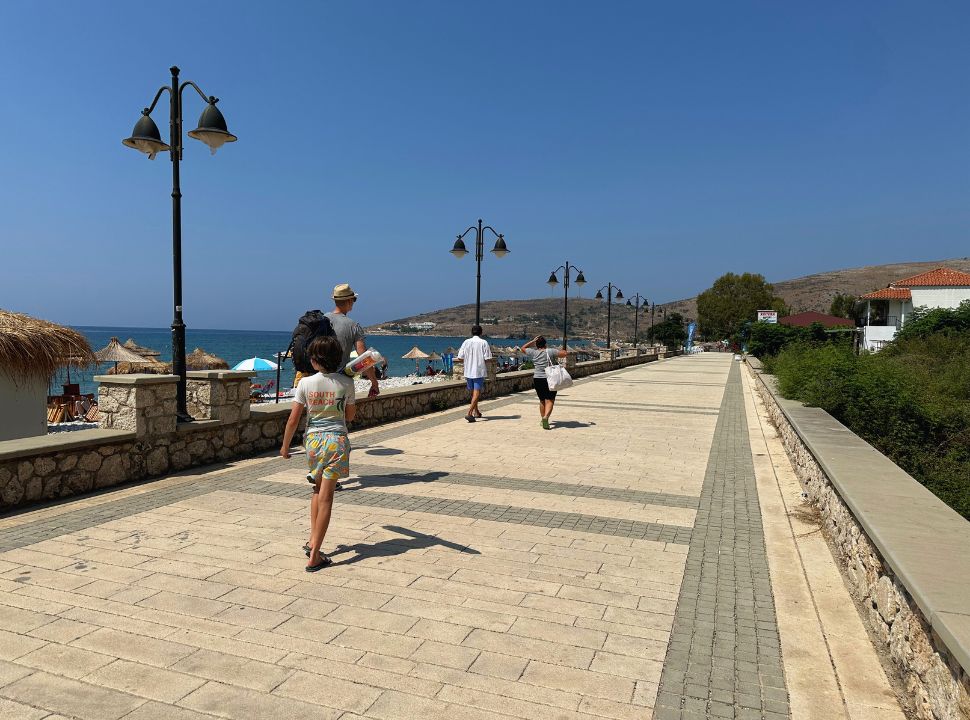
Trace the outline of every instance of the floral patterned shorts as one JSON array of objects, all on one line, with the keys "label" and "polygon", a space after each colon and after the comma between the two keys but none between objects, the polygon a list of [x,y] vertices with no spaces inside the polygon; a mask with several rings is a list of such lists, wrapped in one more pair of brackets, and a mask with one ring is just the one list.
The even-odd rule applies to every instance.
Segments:
[{"label": "floral patterned shorts", "polygon": [[348,436],[344,433],[332,432],[308,432],[303,443],[307,453],[309,472],[315,483],[321,479],[336,480],[349,477],[349,456],[351,448]]}]

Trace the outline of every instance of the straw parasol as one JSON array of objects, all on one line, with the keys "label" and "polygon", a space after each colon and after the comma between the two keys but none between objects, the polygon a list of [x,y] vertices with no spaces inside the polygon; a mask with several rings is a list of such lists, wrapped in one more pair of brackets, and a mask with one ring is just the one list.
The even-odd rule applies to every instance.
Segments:
[{"label": "straw parasol", "polygon": [[429,355],[416,346],[413,346],[409,352],[402,356],[402,359],[414,359],[416,364],[416,372],[418,372],[419,360],[429,358]]},{"label": "straw parasol", "polygon": [[0,310],[0,367],[14,379],[26,381],[32,378],[51,378],[59,367],[70,366],[82,367],[94,363],[94,357],[90,345],[82,334],[72,329],[22,314]]},{"label": "straw parasol", "polygon": [[224,360],[197,347],[187,356],[186,361],[187,369],[192,370],[228,370],[228,363]]},{"label": "straw parasol", "polygon": [[158,358],[161,354],[159,351],[143,346],[138,345],[133,338],[130,338],[122,345],[127,349],[145,358]]},{"label": "straw parasol", "polygon": [[106,374],[115,375],[139,373],[156,374],[172,374],[172,364],[160,361],[156,358],[146,358],[140,362],[118,361],[114,368],[109,368]]},{"label": "straw parasol", "polygon": [[146,363],[146,358],[126,348],[122,345],[117,337],[112,337],[106,347],[94,353],[95,358],[98,363],[109,362],[115,362],[114,368],[115,374],[118,374],[118,363],[123,362],[142,364]]}]

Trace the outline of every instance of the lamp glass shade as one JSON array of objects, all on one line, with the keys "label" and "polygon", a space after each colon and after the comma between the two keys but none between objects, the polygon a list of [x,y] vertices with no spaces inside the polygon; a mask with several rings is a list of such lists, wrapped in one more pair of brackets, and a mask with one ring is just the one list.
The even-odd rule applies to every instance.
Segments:
[{"label": "lamp glass shade", "polygon": [[603,299],[603,296],[601,290],[598,290],[594,298],[594,299],[601,300]]},{"label": "lamp glass shade", "polygon": [[503,234],[499,236],[491,252],[497,257],[499,258],[503,257],[509,253],[509,251],[506,245]]},{"label": "lamp glass shade", "polygon": [[582,271],[580,271],[577,276],[575,281],[577,285],[581,286],[585,284],[586,282],[584,275]]},{"label": "lamp glass shade", "polygon": [[621,300],[625,298],[624,297],[621,290],[617,289],[617,291],[615,297],[617,300]]},{"label": "lamp glass shade", "polygon": [[468,252],[462,239],[459,236],[450,252],[457,258],[460,259],[465,256]]},{"label": "lamp glass shade", "polygon": [[131,137],[127,138],[122,141],[125,146],[130,147],[146,154],[153,160],[157,153],[169,150],[170,146],[161,140],[159,129],[151,117],[145,112],[135,125]]},{"label": "lamp glass shade", "polygon": [[224,117],[212,98],[209,103],[203,111],[199,121],[199,126],[194,130],[187,132],[188,136],[204,143],[210,148],[211,154],[215,154],[222,145],[228,142],[235,142],[238,138],[229,132]]},{"label": "lamp glass shade", "polygon": [[628,301],[627,299],[626,306],[632,306],[632,303],[629,299]]},{"label": "lamp glass shade", "polygon": [[555,273],[551,273],[548,280],[547,279],[547,284],[551,286],[555,286],[558,285],[558,280]]}]

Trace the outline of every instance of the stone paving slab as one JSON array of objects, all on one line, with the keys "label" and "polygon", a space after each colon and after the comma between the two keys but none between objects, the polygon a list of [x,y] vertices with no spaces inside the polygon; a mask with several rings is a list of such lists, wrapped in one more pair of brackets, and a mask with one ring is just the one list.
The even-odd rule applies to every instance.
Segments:
[{"label": "stone paving slab", "polygon": [[326,547],[335,565],[311,576],[303,571],[309,495],[303,459],[264,458],[181,475],[0,519],[0,715],[31,717],[204,718],[516,718],[588,720],[607,718],[782,717],[787,694],[753,473],[736,366],[725,356],[679,358],[584,379],[560,396],[551,432],[539,428],[536,399],[529,392],[486,402],[484,421],[468,425],[455,410],[354,433],[353,477],[337,497]]}]

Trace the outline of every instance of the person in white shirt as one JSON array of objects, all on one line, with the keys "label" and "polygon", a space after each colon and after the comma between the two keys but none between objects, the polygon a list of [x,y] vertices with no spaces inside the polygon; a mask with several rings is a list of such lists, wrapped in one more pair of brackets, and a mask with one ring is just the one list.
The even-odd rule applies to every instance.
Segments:
[{"label": "person in white shirt", "polygon": [[463,342],[457,354],[457,358],[463,361],[464,371],[467,387],[472,392],[470,407],[465,419],[469,422],[474,422],[483,416],[478,408],[478,402],[484,386],[485,377],[487,373],[485,361],[492,358],[489,345],[482,337],[482,327],[475,324],[472,328],[472,336]]}]

